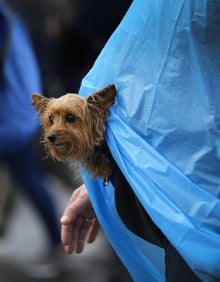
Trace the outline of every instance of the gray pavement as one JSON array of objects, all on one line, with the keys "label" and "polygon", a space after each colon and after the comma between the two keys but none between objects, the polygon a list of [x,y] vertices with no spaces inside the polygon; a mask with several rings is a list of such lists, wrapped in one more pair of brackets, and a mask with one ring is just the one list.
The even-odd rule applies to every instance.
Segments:
[{"label": "gray pavement", "polygon": [[[102,232],[94,244],[87,245],[83,254],[77,255],[66,255],[61,247],[53,257],[53,261],[44,261],[48,251],[48,245],[47,236],[41,221],[33,208],[30,204],[21,194],[15,193],[16,189],[13,189],[11,195],[14,195],[13,207],[6,220],[6,233],[0,239],[0,282],[33,282],[37,281],[54,282],[68,282],[72,281],[81,282],[130,282],[132,281],[126,270],[122,265],[111,248]],[[67,187],[62,181],[53,175],[51,175],[51,183],[60,215],[61,215],[64,208],[72,191],[71,187]],[[3,180],[0,176],[0,181],[1,185],[8,185],[8,181]],[[1,200],[0,202],[0,218],[1,216]]]}]

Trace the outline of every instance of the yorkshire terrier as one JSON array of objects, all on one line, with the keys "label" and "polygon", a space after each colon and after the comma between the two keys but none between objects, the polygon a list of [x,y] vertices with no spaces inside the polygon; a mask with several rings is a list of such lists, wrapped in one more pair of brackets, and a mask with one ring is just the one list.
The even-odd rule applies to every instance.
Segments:
[{"label": "yorkshire terrier", "polygon": [[43,141],[47,150],[51,156],[60,161],[62,160],[69,159],[79,162],[90,172],[91,176],[95,178],[100,176],[107,180],[113,171],[113,161],[107,145],[104,139],[105,127],[105,123],[109,113],[109,108],[115,103],[116,89],[114,85],[110,85],[92,94],[86,98],[81,97],[76,94],[69,93],[58,98],[48,98],[38,94],[32,94],[32,103],[34,106],[40,117],[43,128]]}]

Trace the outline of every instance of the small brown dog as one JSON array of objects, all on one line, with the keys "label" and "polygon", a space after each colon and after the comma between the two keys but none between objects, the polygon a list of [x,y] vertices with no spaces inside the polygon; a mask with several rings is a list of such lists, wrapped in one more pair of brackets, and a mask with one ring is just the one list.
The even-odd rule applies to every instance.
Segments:
[{"label": "small brown dog", "polygon": [[116,92],[115,85],[111,85],[92,94],[86,98],[82,98],[76,94],[69,93],[58,98],[47,98],[38,94],[32,94],[32,103],[40,116],[44,134],[44,143],[46,148],[53,157],[59,160],[72,159],[81,163],[91,174],[95,178],[99,176],[104,177],[104,180],[108,178],[112,171],[112,159],[106,143],[104,140],[105,123],[108,116],[109,108],[114,104]]}]

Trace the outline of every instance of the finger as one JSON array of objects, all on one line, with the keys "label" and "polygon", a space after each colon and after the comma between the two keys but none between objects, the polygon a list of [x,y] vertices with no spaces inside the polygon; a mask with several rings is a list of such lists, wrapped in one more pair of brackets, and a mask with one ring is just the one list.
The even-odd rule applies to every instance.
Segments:
[{"label": "finger", "polygon": [[87,243],[93,243],[97,237],[100,229],[100,225],[97,219],[95,218],[94,218],[88,234],[87,237]]},{"label": "finger", "polygon": [[90,229],[92,223],[90,222],[92,221],[84,221],[79,231],[77,243],[75,248],[75,252],[77,253],[81,253],[83,250],[85,245],[86,239]]},{"label": "finger", "polygon": [[72,239],[73,225],[71,224],[67,225],[62,225],[61,228],[61,240],[63,245],[66,246],[71,244],[72,243]]},{"label": "finger", "polygon": [[69,244],[71,245],[67,245],[63,248],[65,248],[65,252],[68,254],[72,254],[74,250],[74,246],[75,248],[74,244]]},{"label": "finger", "polygon": [[63,224],[61,228],[61,240],[63,244],[65,247],[65,251],[68,253],[72,253],[77,247],[78,237],[79,231],[84,221],[82,217],[77,217],[77,218],[73,223],[69,223],[68,225]]},{"label": "finger", "polygon": [[74,206],[75,204],[75,200],[72,196],[65,209],[63,215],[60,220],[60,221],[62,225],[65,225],[69,224],[75,220],[78,214],[77,207],[78,206]]},{"label": "finger", "polygon": [[78,241],[80,230],[82,227],[84,222],[84,218],[80,216],[78,216],[74,223],[74,227],[72,231],[72,240],[75,244],[76,245]]},{"label": "finger", "polygon": [[80,214],[91,205],[85,185],[83,185],[74,191],[65,209],[62,217],[60,221],[61,221],[61,224],[69,224],[69,223],[74,221],[77,217],[79,213]]}]

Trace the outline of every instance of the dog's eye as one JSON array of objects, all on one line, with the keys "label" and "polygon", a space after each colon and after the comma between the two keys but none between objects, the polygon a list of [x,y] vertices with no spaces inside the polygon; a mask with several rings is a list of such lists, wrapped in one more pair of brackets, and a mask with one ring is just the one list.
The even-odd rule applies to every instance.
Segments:
[{"label": "dog's eye", "polygon": [[49,116],[49,120],[52,125],[54,122],[54,117],[53,116]]},{"label": "dog's eye", "polygon": [[75,122],[76,118],[76,116],[72,114],[67,114],[65,119],[66,119],[67,122],[71,123]]}]

